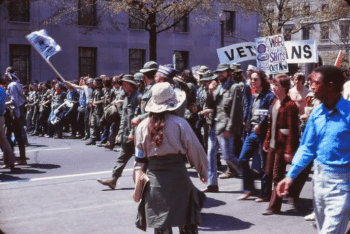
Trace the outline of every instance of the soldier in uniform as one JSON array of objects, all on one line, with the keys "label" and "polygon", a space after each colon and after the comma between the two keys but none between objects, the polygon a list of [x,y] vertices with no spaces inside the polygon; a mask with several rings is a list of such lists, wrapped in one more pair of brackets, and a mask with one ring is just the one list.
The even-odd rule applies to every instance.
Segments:
[{"label": "soldier in uniform", "polygon": [[138,83],[134,79],[133,75],[124,75],[122,79],[122,85],[126,95],[124,99],[123,104],[121,122],[118,134],[118,139],[121,144],[121,149],[117,160],[113,169],[113,173],[112,178],[106,180],[102,179],[98,179],[97,181],[102,184],[111,188],[111,189],[115,189],[118,178],[121,176],[124,169],[127,163],[134,154],[135,153],[134,134],[135,130],[131,123],[132,119],[139,114],[139,108],[141,100],[141,94],[137,91],[137,87]]},{"label": "soldier in uniform", "polygon": [[91,105],[92,103],[92,107],[90,115],[90,140],[85,144],[88,145],[96,145],[96,140],[100,137],[100,133],[99,122],[102,117],[103,113],[103,93],[102,86],[103,88],[102,79],[100,78],[96,78],[93,82],[95,89],[92,94],[91,98],[92,100]]},{"label": "soldier in uniform", "polygon": [[132,124],[133,126],[137,126],[140,122],[148,117],[148,113],[144,110],[148,102],[152,95],[151,90],[152,87],[155,83],[154,79],[158,69],[158,65],[157,63],[153,61],[148,61],[150,62],[145,63],[143,68],[139,72],[143,74],[144,88],[143,93],[141,93],[142,97],[141,98],[140,111],[140,115],[139,115],[132,120]]}]

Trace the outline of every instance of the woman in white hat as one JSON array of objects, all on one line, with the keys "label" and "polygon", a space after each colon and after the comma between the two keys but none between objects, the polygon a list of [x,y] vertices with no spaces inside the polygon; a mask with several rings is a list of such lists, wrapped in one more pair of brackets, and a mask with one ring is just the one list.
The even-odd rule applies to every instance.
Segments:
[{"label": "woman in white hat", "polygon": [[146,111],[150,113],[148,118],[141,122],[136,131],[136,161],[135,168],[142,167],[147,164],[147,174],[150,182],[148,187],[144,190],[142,202],[140,204],[138,218],[138,227],[145,230],[146,227],[141,225],[141,220],[146,220],[146,225],[151,228],[155,228],[155,233],[172,233],[171,227],[179,227],[180,233],[198,233],[197,227],[200,223],[200,209],[201,207],[198,192],[192,183],[186,170],[184,158],[187,156],[190,162],[196,169],[202,182],[207,182],[208,163],[205,151],[191,128],[185,119],[177,116],[176,111],[182,104],[186,98],[185,92],[178,90],[175,91],[168,82],[156,83],[152,88],[152,96],[146,107]]}]

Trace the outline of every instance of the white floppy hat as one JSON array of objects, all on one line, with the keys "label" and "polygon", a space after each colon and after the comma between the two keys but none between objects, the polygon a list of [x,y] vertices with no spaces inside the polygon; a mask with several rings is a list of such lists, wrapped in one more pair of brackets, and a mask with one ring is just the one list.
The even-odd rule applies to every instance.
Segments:
[{"label": "white floppy hat", "polygon": [[186,99],[186,94],[185,92],[178,89],[174,90],[170,83],[166,82],[160,82],[162,83],[157,83],[153,86],[151,90],[152,96],[147,105],[145,109],[146,112],[160,113],[161,112],[168,111],[172,111],[178,109]]},{"label": "white floppy hat", "polygon": [[252,65],[248,65],[247,70],[248,71],[256,71],[257,69],[258,68]]}]

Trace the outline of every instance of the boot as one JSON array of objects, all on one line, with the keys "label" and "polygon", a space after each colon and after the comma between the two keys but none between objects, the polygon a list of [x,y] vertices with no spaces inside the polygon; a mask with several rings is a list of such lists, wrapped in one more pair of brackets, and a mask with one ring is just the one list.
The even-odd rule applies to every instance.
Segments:
[{"label": "boot", "polygon": [[105,180],[101,179],[97,179],[97,181],[103,185],[110,187],[111,189],[115,189],[116,185],[117,179],[113,177],[113,178]]},{"label": "boot", "polygon": [[90,140],[84,145],[96,145],[96,141],[93,139],[91,140]]}]

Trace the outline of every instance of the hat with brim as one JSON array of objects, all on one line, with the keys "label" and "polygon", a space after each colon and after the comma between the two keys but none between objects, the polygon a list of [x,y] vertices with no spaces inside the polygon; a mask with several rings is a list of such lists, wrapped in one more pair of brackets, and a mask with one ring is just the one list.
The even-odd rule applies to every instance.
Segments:
[{"label": "hat with brim", "polygon": [[202,79],[200,79],[200,83],[201,82],[211,81],[214,80],[218,78],[218,75],[213,73],[210,71],[208,71],[208,72],[204,74]]},{"label": "hat with brim", "polygon": [[196,71],[198,75],[203,75],[209,71],[210,71],[208,67],[204,65],[201,65],[203,66],[199,66],[201,67]]},{"label": "hat with brim", "polygon": [[166,111],[173,111],[177,109],[182,105],[186,98],[186,94],[184,91],[177,89],[174,90],[170,83],[166,82],[162,82],[154,85],[153,86],[151,90],[152,94],[152,96],[147,105],[145,109],[146,112],[159,113]]},{"label": "hat with brim", "polygon": [[231,70],[231,69],[229,64],[219,64],[216,71],[214,71],[215,73],[222,72],[226,71]]},{"label": "hat with brim", "polygon": [[158,70],[158,66],[157,62],[151,61],[145,63],[143,68],[139,71],[142,73],[146,73],[152,71],[156,71]]},{"label": "hat with brim", "polygon": [[135,73],[134,76],[134,80],[138,82],[140,82],[144,80],[144,74],[139,72],[140,73]]},{"label": "hat with brim", "polygon": [[255,71],[258,69],[256,67],[252,65],[248,65],[247,70],[248,71]]},{"label": "hat with brim", "polygon": [[127,82],[137,86],[139,84],[137,83],[139,82],[135,81],[134,76],[130,75],[131,74],[126,74],[126,76],[125,74],[121,80],[123,82]]},{"label": "hat with brim", "polygon": [[241,66],[241,64],[235,64],[236,66],[234,72],[243,72],[243,70]]}]

